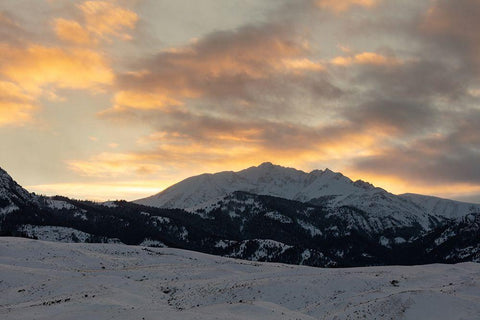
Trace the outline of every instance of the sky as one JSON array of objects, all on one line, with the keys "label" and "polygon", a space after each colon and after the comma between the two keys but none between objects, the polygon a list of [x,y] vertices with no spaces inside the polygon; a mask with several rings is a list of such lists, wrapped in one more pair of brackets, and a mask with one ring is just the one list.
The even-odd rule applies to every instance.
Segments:
[{"label": "sky", "polygon": [[414,192],[480,203],[480,26],[480,0],[198,0],[134,0],[88,1],[47,0],[5,0],[0,2],[0,165],[21,185],[36,193],[94,200],[122,199],[133,200],[153,194],[187,177],[207,172],[243,169],[266,161],[307,171],[328,168],[354,179],[363,179],[394,193]]}]

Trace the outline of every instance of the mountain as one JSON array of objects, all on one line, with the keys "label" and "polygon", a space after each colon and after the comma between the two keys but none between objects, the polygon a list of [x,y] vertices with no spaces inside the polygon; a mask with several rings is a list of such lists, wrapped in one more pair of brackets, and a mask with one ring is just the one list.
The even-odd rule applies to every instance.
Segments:
[{"label": "mountain", "polygon": [[334,208],[349,206],[365,211],[374,219],[384,219],[390,216],[392,225],[418,225],[425,230],[431,229],[446,219],[462,217],[472,212],[480,212],[480,204],[471,204],[425,196],[408,194],[397,196],[361,180],[353,181],[342,174],[334,172],[328,169],[323,170],[315,170],[308,173],[294,169],[271,164],[267,162],[255,167],[236,172],[229,171],[212,174],[204,174],[186,179],[155,195],[142,199],[136,200],[135,203],[150,206],[164,208],[181,208],[190,211],[209,207],[225,196],[235,191],[240,191],[262,195],[267,195]]},{"label": "mountain", "polygon": [[18,207],[34,201],[34,196],[33,196],[14,181],[8,173],[1,168],[0,169],[0,217],[11,212],[20,209]]},{"label": "mountain", "polygon": [[[5,171],[1,170],[0,236],[15,236],[62,242],[94,242],[178,248],[243,259],[325,267],[343,267],[402,264],[406,265],[447,262],[479,261],[480,242],[479,231],[480,212],[473,206],[436,198],[430,202],[420,196],[397,196],[364,182],[354,182],[340,174],[327,170],[307,174],[297,170],[267,164],[242,171],[242,179],[256,181],[256,192],[234,191],[218,196],[220,188],[198,187],[204,197],[210,193],[214,199],[208,199],[187,210],[179,208],[160,208],[123,201],[103,203],[75,200],[60,196],[48,197],[30,193],[17,184]],[[316,190],[312,185],[323,186],[320,190],[338,190],[328,196],[306,195],[308,190]],[[458,213],[466,210],[471,212],[458,218],[449,218],[434,214],[439,207],[443,212]],[[269,190],[285,197],[262,194],[262,186]],[[206,175],[210,181],[216,180],[217,175]],[[342,185],[351,190],[342,194]],[[190,199],[199,198],[194,194],[189,194]],[[302,201],[287,198],[309,199]],[[197,181],[196,176],[189,181]],[[232,177],[238,174],[227,173]]]},{"label": "mountain", "polygon": [[137,203],[157,207],[184,208],[198,207],[215,199],[236,191],[242,191],[257,194],[268,195],[305,202],[317,198],[334,196],[330,201],[340,202],[345,195],[374,190],[377,189],[369,184],[359,181],[355,183],[341,174],[327,169],[323,171],[317,170],[307,173],[296,169],[283,167],[267,162],[256,167],[252,167],[238,172],[228,171],[211,174],[204,174],[186,179],[153,196],[135,201]]},{"label": "mountain", "polygon": [[400,199],[401,198],[408,200],[412,202],[423,210],[430,214],[434,214],[448,218],[460,218],[465,216],[472,212],[479,212],[480,205],[476,204],[468,203],[457,201],[430,196],[408,193],[400,195]]}]

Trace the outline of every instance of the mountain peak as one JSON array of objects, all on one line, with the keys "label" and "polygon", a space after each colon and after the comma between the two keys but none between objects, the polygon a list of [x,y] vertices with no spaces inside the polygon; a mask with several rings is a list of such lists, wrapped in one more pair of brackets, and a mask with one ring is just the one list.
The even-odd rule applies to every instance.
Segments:
[{"label": "mountain peak", "polygon": [[356,180],[354,183],[355,186],[366,189],[374,189],[375,187],[374,185],[368,182],[366,182],[362,180]]},{"label": "mountain peak", "polygon": [[3,208],[0,208],[0,216],[4,214],[18,209],[17,203],[23,203],[28,202],[31,198],[29,192],[24,189],[14,181],[12,177],[4,170],[0,167],[0,200],[2,200],[5,205]]},{"label": "mountain peak", "polygon": [[253,166],[237,172],[228,172],[228,176],[223,172],[208,175],[208,181],[205,180],[205,174],[188,178],[153,196],[135,201],[137,203],[157,207],[184,208],[191,208],[200,206],[204,203],[213,201],[235,191],[240,191],[263,195],[269,195],[293,200],[304,201],[332,196],[336,198],[340,196],[346,196],[356,193],[366,192],[367,187],[355,185],[352,180],[342,174],[329,169],[321,170],[315,170],[309,173],[293,168],[276,165],[270,162],[264,162],[257,166]]},{"label": "mountain peak", "polygon": [[270,162],[264,162],[262,163],[257,167],[262,168],[270,168],[276,166],[277,166]]},{"label": "mountain peak", "polygon": [[12,177],[3,169],[0,166],[0,187],[5,188],[9,187],[12,185],[13,181]]}]

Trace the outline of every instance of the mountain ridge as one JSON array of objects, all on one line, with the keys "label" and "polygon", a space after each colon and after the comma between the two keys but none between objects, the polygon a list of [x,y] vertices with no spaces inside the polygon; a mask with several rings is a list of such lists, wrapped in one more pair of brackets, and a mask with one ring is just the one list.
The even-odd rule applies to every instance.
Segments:
[{"label": "mountain ridge", "polygon": [[377,217],[392,215],[408,220],[416,219],[426,229],[430,229],[430,216],[434,216],[439,219],[455,219],[466,215],[473,211],[480,211],[480,204],[468,203],[430,196],[409,194],[395,195],[366,181],[360,180],[354,181],[341,173],[328,169],[306,172],[292,168],[275,165],[269,162],[265,162],[257,166],[253,166],[236,172],[232,171],[224,171],[216,173],[204,174],[187,178],[152,196],[132,201],[135,203],[154,207],[167,208],[180,208],[189,211],[195,211],[211,204],[236,191],[242,191],[262,195],[268,195],[298,201],[324,205],[334,208],[345,206],[353,206],[366,211]]},{"label": "mountain ridge", "polygon": [[[401,264],[405,265],[445,262],[480,261],[480,209],[458,219],[441,218],[427,213],[420,217],[414,213],[395,212],[395,205],[408,203],[421,209],[419,205],[402,198],[391,199],[385,190],[360,183],[367,201],[362,205],[354,206],[339,202],[332,206],[329,199],[316,199],[318,203],[304,202],[274,196],[235,191],[193,210],[155,208],[124,201],[116,201],[105,204],[71,199],[59,196],[49,197],[29,193],[15,182],[6,172],[2,171],[0,187],[0,236],[17,236],[61,242],[95,242],[180,248],[212,254],[251,260],[302,264],[321,267],[343,267]],[[367,205],[375,202],[392,205],[391,211],[385,213]],[[255,170],[247,172],[260,180],[270,183],[275,180],[276,174],[264,176],[256,174]],[[327,171],[327,175],[335,181],[352,181],[342,175]],[[361,200],[361,196],[344,200]],[[294,177],[299,172],[290,170]],[[224,178],[233,176],[227,173]],[[318,170],[315,175],[322,176]]]}]

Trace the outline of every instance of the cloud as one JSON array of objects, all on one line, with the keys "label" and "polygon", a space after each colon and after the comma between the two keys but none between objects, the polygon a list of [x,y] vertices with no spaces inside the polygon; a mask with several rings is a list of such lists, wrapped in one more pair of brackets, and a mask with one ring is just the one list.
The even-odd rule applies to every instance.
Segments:
[{"label": "cloud", "polygon": [[131,36],[127,31],[134,28],[138,19],[138,17],[136,13],[128,9],[118,6],[115,1],[85,1],[77,6],[83,13],[85,21],[85,28],[91,33],[99,38],[108,39],[109,36],[114,36],[126,40],[130,40]]},{"label": "cloud", "polygon": [[120,153],[104,152],[87,161],[71,160],[67,162],[69,168],[81,175],[100,178],[113,177],[138,176],[136,175],[144,176],[153,174],[164,171],[162,166],[155,162],[157,157],[153,156],[129,153]]},{"label": "cloud", "polygon": [[114,107],[104,114],[111,114],[129,109],[163,109],[173,106],[182,106],[189,110],[202,108],[198,104],[208,104],[211,112],[228,113],[232,114],[244,113],[248,105],[263,106],[263,111],[256,110],[260,113],[267,114],[274,108],[279,112],[286,109],[290,101],[295,102],[297,96],[304,96],[303,91],[308,90],[317,94],[319,98],[331,99],[340,96],[342,91],[330,82],[324,66],[320,62],[310,58],[310,50],[304,36],[292,28],[276,24],[247,25],[236,30],[214,32],[185,46],[162,51],[151,58],[143,59],[132,65],[133,71],[127,72],[118,76],[117,86],[119,91],[114,100]]},{"label": "cloud", "polygon": [[446,117],[451,124],[450,131],[444,124],[442,132],[420,137],[407,144],[395,147],[391,146],[382,150],[376,155],[362,158],[355,161],[354,168],[361,171],[390,176],[395,176],[422,184],[459,184],[480,185],[480,173],[478,162],[480,155],[480,130],[478,126],[480,119],[480,114],[477,110],[449,111]]},{"label": "cloud", "polygon": [[369,8],[374,6],[378,4],[381,0],[317,0],[316,3],[317,6],[323,9],[327,9],[339,13],[349,10],[352,7],[356,6]]},{"label": "cloud", "polygon": [[[167,37],[169,48],[154,51],[148,36],[129,41],[137,26],[141,22],[143,32],[156,31],[156,24],[143,15],[150,8],[151,2],[141,2],[139,15],[131,9],[131,1],[84,1],[58,7],[40,20],[46,25],[29,33],[22,28],[38,22],[28,14],[19,12],[22,23],[16,22],[14,15],[4,12],[0,16],[0,126],[26,125],[35,121],[35,116],[49,100],[69,97],[71,89],[105,93],[98,101],[99,118],[109,121],[106,127],[85,135],[85,142],[96,148],[82,158],[69,160],[67,165],[76,176],[112,180],[167,176],[172,172],[185,176],[206,171],[238,169],[267,160],[302,168],[331,166],[340,171],[353,172],[360,178],[383,179],[394,186],[411,181],[425,190],[440,190],[452,184],[473,191],[480,183],[475,164],[478,154],[479,92],[480,40],[478,36],[480,8],[478,1],[462,0],[455,2],[443,0],[432,1],[316,0],[283,1],[271,12],[258,14],[255,22],[228,30],[219,29],[206,34],[191,34],[192,40],[180,45]],[[113,132],[102,138],[102,130],[127,126],[133,131],[141,124],[141,128],[131,142],[118,139]],[[89,134],[99,138],[111,152],[100,152],[99,145],[88,140]],[[108,142],[122,142],[118,148],[113,144],[108,148]],[[47,27],[50,34],[40,34]],[[105,103],[110,98],[110,109]]]},{"label": "cloud", "polygon": [[400,65],[401,61],[394,57],[389,57],[373,52],[364,52],[351,56],[346,56],[348,57],[340,56],[332,59],[331,63],[335,65],[345,66],[349,66],[353,64],[364,65],[390,66]]},{"label": "cloud", "polygon": [[18,86],[12,82],[0,81],[0,127],[9,125],[10,126],[21,126],[33,122],[32,113],[39,108],[35,105],[34,98],[30,95],[26,93]]},{"label": "cloud", "polygon": [[159,109],[163,107],[170,106],[182,106],[183,102],[171,98],[172,95],[153,92],[130,91],[120,91],[115,94],[114,99],[114,111],[118,110],[122,110],[122,108],[129,108],[146,109],[144,110],[153,109]]},{"label": "cloud", "polygon": [[460,0],[455,2],[443,0],[433,1],[419,28],[421,32],[429,38],[432,43],[444,50],[441,54],[450,58],[462,59],[463,64],[471,65],[476,69],[477,75],[480,70],[480,40],[476,31],[480,28],[480,22],[478,18],[480,14],[480,2],[476,0]]},{"label": "cloud", "polygon": [[81,12],[81,16],[75,20],[62,18],[53,18],[53,24],[54,30],[58,38],[63,41],[78,45],[89,46],[98,44],[101,41],[111,42],[113,37],[123,40],[131,40],[132,38],[129,32],[134,29],[139,18],[135,12],[123,7],[119,6],[116,1],[85,1],[76,5],[75,8]]},{"label": "cloud", "polygon": [[99,53],[93,50],[77,48],[70,48],[48,47],[40,45],[29,45],[23,48],[19,48],[6,45],[0,45],[0,55],[3,59],[0,62],[0,73],[23,88],[26,91],[37,95],[41,93],[43,88],[50,86],[61,88],[99,90],[104,86],[112,83],[114,78],[113,72],[110,68],[106,59]]},{"label": "cloud", "polygon": [[28,34],[15,20],[9,13],[4,11],[0,11],[0,36],[1,42],[6,43],[12,43],[19,44],[24,38],[28,36]]},{"label": "cloud", "polygon": [[81,45],[91,44],[92,40],[88,31],[79,24],[78,22],[61,18],[54,19],[54,26],[56,34],[60,39],[65,41],[70,42]]},{"label": "cloud", "polygon": [[[109,63],[109,58],[104,51],[99,50],[91,45],[96,43],[101,39],[107,40],[111,37],[129,38],[127,31],[133,29],[138,18],[134,12],[120,7],[114,2],[92,1],[85,1],[77,6],[83,14],[83,19],[80,23],[76,21],[62,18],[50,18],[44,19],[52,22],[54,33],[64,43],[59,43],[47,34],[42,36],[25,30],[15,19],[13,15],[5,11],[0,12],[0,80],[2,84],[1,100],[2,106],[2,114],[1,125],[12,124],[20,125],[33,122],[35,113],[41,110],[41,100],[56,101],[64,101],[65,97],[60,97],[55,93],[59,89],[65,89],[88,90],[95,93],[103,91],[114,82],[115,75]],[[8,96],[5,92],[7,87],[16,88]],[[16,94],[16,98],[12,100],[12,94]],[[20,100],[19,91],[23,95]]]}]

